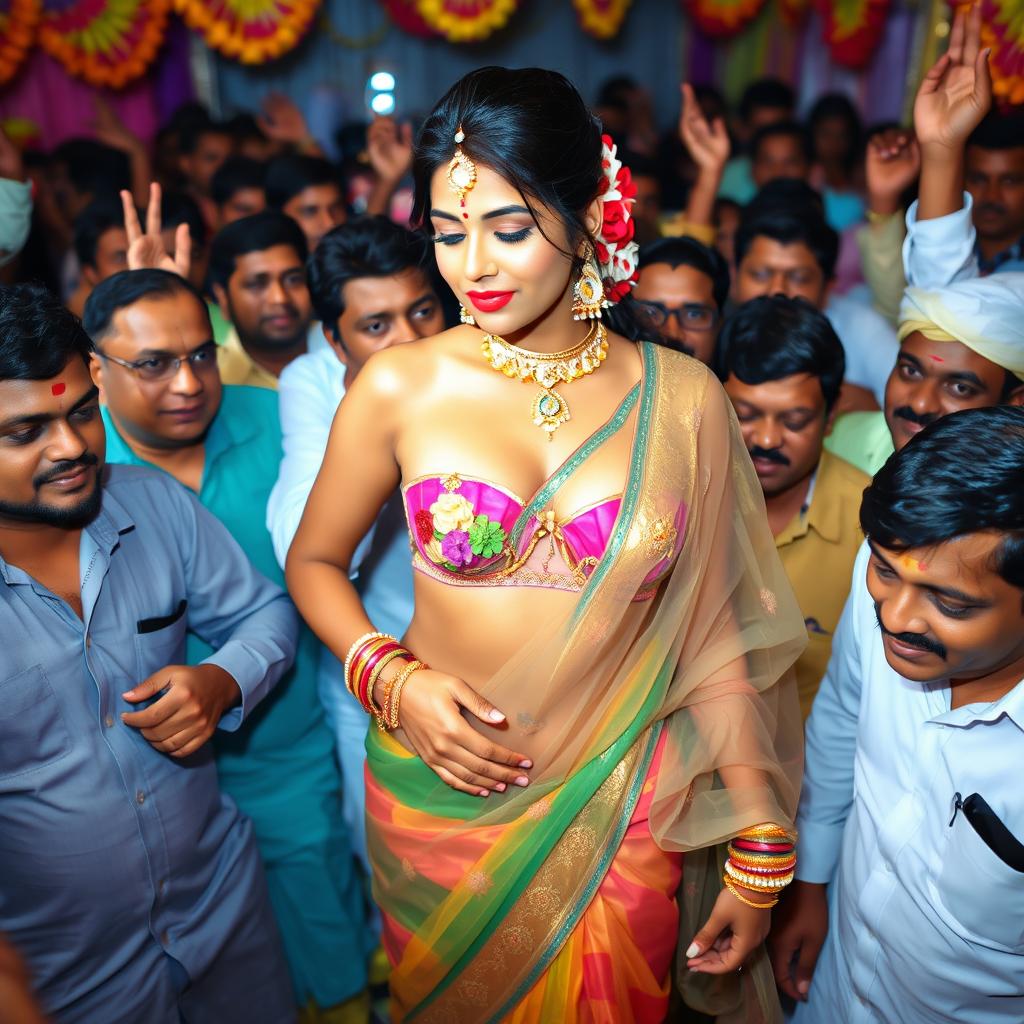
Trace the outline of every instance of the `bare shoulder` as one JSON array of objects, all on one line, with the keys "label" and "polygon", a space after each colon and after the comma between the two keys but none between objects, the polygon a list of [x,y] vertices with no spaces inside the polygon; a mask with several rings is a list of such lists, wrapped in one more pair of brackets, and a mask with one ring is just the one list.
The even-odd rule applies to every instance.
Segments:
[{"label": "bare shoulder", "polygon": [[352,390],[358,389],[365,396],[374,396],[378,398],[411,400],[414,396],[428,390],[438,375],[443,373],[444,367],[458,350],[465,347],[465,327],[456,327],[430,337],[388,348],[374,354],[359,373]]}]

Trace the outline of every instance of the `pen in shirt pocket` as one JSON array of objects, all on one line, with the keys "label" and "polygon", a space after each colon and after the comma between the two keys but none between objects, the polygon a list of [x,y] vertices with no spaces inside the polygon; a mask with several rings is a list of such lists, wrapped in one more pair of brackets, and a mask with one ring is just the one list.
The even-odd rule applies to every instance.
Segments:
[{"label": "pen in shirt pocket", "polygon": [[952,827],[958,814],[962,811],[965,818],[979,837],[1002,862],[1017,872],[1024,873],[1024,846],[1007,827],[980,794],[974,792],[965,799],[958,790],[953,797],[953,814],[948,825]]}]

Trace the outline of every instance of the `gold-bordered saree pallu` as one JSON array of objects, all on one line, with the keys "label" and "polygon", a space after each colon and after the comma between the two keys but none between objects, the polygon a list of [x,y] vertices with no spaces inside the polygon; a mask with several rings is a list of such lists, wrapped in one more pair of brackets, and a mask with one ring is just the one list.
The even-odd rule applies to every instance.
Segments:
[{"label": "gold-bordered saree pallu", "polygon": [[[626,489],[606,552],[566,615],[538,626],[516,654],[479,690],[508,714],[508,729],[475,728],[534,760],[530,786],[483,800],[452,791],[395,737],[371,729],[367,745],[368,829],[376,898],[383,912],[394,1020],[451,1024],[657,1021],[664,1018],[676,928],[681,853],[709,850],[757,822],[792,823],[801,769],[802,731],[791,666],[807,641],[803,623],[777,557],[758,485],[727,399],[717,381],[698,362],[664,348],[643,344],[643,369]],[[776,1020],[777,1002],[762,958],[751,971],[719,986],[704,1008],[728,1010],[735,1021]],[[681,899],[685,930],[721,885],[711,856],[687,858]],[[543,489],[550,496],[600,446],[611,423],[583,444]],[[653,571],[677,550],[681,523],[682,549],[650,600],[634,601]]]}]

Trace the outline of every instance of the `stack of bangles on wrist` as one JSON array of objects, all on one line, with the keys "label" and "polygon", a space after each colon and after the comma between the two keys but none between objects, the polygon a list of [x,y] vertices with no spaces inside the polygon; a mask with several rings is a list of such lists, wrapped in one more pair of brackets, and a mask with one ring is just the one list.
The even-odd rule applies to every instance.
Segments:
[{"label": "stack of bangles on wrist", "polygon": [[[402,690],[409,677],[419,669],[429,667],[417,660],[394,636],[379,632],[370,632],[357,639],[349,649],[344,665],[344,677],[347,690],[356,698],[367,713],[375,716],[381,730],[391,730],[399,728],[399,708]],[[383,684],[383,692],[379,707],[373,700],[374,688],[386,666],[398,658],[408,661],[397,674]]]},{"label": "stack of bangles on wrist", "polygon": [[[768,909],[777,905],[780,892],[793,881],[796,862],[794,837],[779,826],[771,824],[761,824],[741,832],[729,845],[723,881],[727,889],[742,902],[758,909]],[[764,893],[771,901],[762,903],[754,902],[738,890],[737,886]]]}]

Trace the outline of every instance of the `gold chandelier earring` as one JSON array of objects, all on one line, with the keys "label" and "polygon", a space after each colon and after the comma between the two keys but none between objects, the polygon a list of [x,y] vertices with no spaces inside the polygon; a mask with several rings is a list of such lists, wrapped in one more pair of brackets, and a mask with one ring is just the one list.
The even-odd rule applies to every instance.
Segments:
[{"label": "gold chandelier earring", "polygon": [[593,249],[588,243],[583,255],[583,262],[578,279],[574,285],[573,292],[572,315],[574,320],[600,319],[602,315],[602,308],[607,304],[603,284]]},{"label": "gold chandelier earring", "polygon": [[459,309],[460,323],[476,326],[476,322],[471,313],[460,303]]}]

